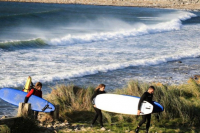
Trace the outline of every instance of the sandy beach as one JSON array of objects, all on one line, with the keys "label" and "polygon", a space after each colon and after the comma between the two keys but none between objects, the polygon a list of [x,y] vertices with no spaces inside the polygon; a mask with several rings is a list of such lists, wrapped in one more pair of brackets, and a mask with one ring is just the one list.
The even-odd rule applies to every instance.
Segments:
[{"label": "sandy beach", "polygon": [[81,0],[0,0],[1,1],[19,2],[26,2],[43,3],[51,3],[68,4],[75,4],[92,5],[105,5],[112,6],[124,6],[141,7],[145,7],[162,8],[176,9],[193,10],[200,10],[200,1],[182,0],[177,1],[163,0],[128,0],[124,1],[118,0]]}]

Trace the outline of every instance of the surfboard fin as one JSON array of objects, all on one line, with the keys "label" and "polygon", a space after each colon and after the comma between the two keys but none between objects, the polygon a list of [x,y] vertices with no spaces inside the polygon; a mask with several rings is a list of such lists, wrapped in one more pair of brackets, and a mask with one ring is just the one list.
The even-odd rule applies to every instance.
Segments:
[{"label": "surfboard fin", "polygon": [[50,108],[48,103],[46,106],[45,104],[45,107],[41,110],[44,111],[47,109],[52,109],[51,106]]}]

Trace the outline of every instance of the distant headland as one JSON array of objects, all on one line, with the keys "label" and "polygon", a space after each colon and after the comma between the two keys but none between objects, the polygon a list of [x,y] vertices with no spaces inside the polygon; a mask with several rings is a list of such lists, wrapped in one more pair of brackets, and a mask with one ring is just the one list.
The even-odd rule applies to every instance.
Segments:
[{"label": "distant headland", "polygon": [[0,0],[1,1],[19,2],[29,2],[46,3],[51,3],[68,4],[77,4],[94,5],[101,5],[118,6],[125,6],[142,7],[149,7],[166,8],[180,9],[191,10],[200,10],[200,0]]}]

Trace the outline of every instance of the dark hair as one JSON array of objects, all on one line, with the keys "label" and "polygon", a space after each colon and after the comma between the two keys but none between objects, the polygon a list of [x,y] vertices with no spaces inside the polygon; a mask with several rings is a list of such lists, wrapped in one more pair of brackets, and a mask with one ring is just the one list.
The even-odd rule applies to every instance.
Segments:
[{"label": "dark hair", "polygon": [[42,87],[42,83],[41,82],[37,82],[35,85],[36,90],[38,87]]},{"label": "dark hair", "polygon": [[152,89],[155,90],[155,87],[153,86],[150,86],[148,87]]},{"label": "dark hair", "polygon": [[103,87],[107,87],[106,86],[105,84],[100,84],[96,87],[95,91],[96,91],[101,88]]}]

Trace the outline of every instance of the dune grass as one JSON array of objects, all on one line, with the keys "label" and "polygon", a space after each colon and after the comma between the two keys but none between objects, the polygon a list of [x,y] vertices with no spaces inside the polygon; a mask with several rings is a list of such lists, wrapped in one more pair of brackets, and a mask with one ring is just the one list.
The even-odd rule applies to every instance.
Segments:
[{"label": "dune grass", "polygon": [[[191,78],[188,83],[180,85],[166,85],[151,83],[149,84],[145,83],[141,83],[137,81],[130,81],[124,88],[116,89],[111,93],[119,94],[123,94],[136,96],[140,96],[147,90],[148,86],[152,85],[156,88],[153,100],[159,102],[164,107],[164,111],[159,114],[153,114],[152,119],[150,131],[158,130],[162,130],[163,132],[167,132],[167,130],[174,130],[174,132],[181,132],[182,130],[186,132],[192,130],[196,131],[200,124],[200,86]],[[83,88],[72,85],[60,85],[52,88],[52,92],[46,95],[46,99],[56,105],[60,105],[60,117],[69,121],[74,122],[81,122],[89,124],[94,116],[94,112],[93,108],[91,104],[91,97],[94,91],[94,87]],[[125,131],[128,129],[133,130],[141,118],[142,117],[131,115],[126,115],[107,112],[103,111],[104,121],[111,128],[117,131],[121,130]],[[130,126],[124,126],[128,124]]]}]

